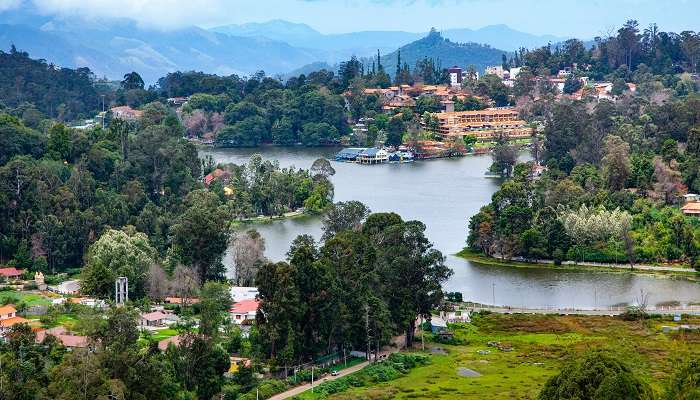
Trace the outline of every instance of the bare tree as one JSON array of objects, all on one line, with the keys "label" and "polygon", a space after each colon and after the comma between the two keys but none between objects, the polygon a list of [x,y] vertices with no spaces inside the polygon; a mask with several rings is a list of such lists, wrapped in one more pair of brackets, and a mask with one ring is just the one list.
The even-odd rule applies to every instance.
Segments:
[{"label": "bare tree", "polygon": [[162,300],[165,296],[168,290],[169,282],[168,278],[165,272],[159,265],[155,264],[151,264],[148,271],[147,289],[149,298],[157,301]]},{"label": "bare tree", "polygon": [[183,304],[187,304],[189,299],[195,296],[200,286],[199,275],[196,269],[180,264],[178,264],[175,269],[171,283],[171,292],[182,299],[183,299]]},{"label": "bare tree", "polygon": [[233,262],[235,269],[235,281],[237,285],[247,286],[255,284],[254,283],[258,268],[265,260],[264,254],[265,248],[265,240],[256,230],[252,229],[245,232],[238,232],[234,233],[232,243]]}]

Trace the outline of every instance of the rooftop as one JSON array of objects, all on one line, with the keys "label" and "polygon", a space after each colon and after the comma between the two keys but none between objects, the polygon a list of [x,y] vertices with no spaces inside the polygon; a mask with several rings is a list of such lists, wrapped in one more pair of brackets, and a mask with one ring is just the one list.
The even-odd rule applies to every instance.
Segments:
[{"label": "rooftop", "polygon": [[230,310],[231,313],[235,313],[240,314],[253,312],[257,311],[259,305],[259,301],[255,300],[245,300],[238,302],[233,305]]}]

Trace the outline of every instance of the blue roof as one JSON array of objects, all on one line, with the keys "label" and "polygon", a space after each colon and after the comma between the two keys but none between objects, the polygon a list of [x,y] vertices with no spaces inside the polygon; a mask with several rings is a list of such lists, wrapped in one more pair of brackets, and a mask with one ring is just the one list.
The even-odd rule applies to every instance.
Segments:
[{"label": "blue roof", "polygon": [[369,149],[365,149],[362,153],[364,155],[372,157],[377,155],[376,154],[378,153],[379,149],[375,148],[367,148]]},{"label": "blue roof", "polygon": [[356,156],[366,150],[366,148],[345,148],[336,154],[336,157],[343,157]]}]

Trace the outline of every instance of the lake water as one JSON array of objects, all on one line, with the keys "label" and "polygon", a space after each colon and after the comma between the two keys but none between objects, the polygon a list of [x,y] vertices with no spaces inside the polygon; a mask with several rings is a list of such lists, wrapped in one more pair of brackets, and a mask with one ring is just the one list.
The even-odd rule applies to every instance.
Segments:
[{"label": "lake water", "polygon": [[[635,302],[642,290],[649,294],[649,305],[676,300],[684,304],[700,301],[700,284],[681,278],[661,278],[649,275],[623,273],[555,271],[545,267],[523,269],[480,265],[452,255],[464,248],[469,218],[490,201],[491,195],[498,189],[499,181],[484,175],[491,162],[490,155],[414,162],[410,164],[361,165],[331,161],[336,173],[332,178],[335,188],[335,201],[357,200],[363,202],[374,212],[395,211],[406,220],[417,219],[426,224],[426,235],[447,257],[447,263],[455,273],[445,285],[445,290],[462,292],[465,300],[489,304],[530,307],[602,307]],[[252,154],[259,153],[266,159],[277,160],[282,167],[293,165],[300,168],[309,168],[315,159],[322,157],[332,159],[337,150],[332,148],[288,148],[264,147],[257,149],[224,149],[202,148],[199,155],[210,155],[218,162],[246,163]],[[291,242],[299,234],[309,234],[317,238],[321,237],[321,223],[319,217],[303,217],[253,226],[266,238],[266,256],[272,260],[283,260]],[[226,258],[225,262],[230,266],[231,260]]]}]

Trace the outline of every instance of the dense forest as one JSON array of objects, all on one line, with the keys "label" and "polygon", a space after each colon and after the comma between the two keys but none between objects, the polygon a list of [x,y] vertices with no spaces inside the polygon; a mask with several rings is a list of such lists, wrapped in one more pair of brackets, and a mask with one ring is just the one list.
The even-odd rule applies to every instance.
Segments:
[{"label": "dense forest", "polygon": [[42,114],[54,118],[67,121],[92,117],[97,111],[100,105],[99,91],[95,84],[95,77],[89,69],[85,68],[72,69],[59,67],[48,63],[44,60],[32,60],[27,53],[17,51],[13,45],[8,54],[0,50],[0,111],[4,108],[14,109],[16,113],[36,127]]},{"label": "dense forest", "polygon": [[661,89],[665,101],[655,101],[659,92],[629,96],[616,102],[563,101],[536,105],[544,109],[540,117],[544,119],[544,142],[536,140],[532,149],[535,160],[548,168],[541,177],[532,177],[532,163],[515,165],[508,143],[500,146],[494,154],[500,171],[507,171],[502,164],[510,156],[511,177],[492,198],[492,202],[471,219],[468,243],[471,248],[493,255],[506,257],[521,256],[528,259],[581,260],[614,262],[647,263],[678,261],[699,266],[700,223],[696,218],[684,216],[679,208],[684,202],[683,194],[700,192],[700,156],[698,144],[700,139],[700,96],[694,93],[680,96],[672,89]]}]

